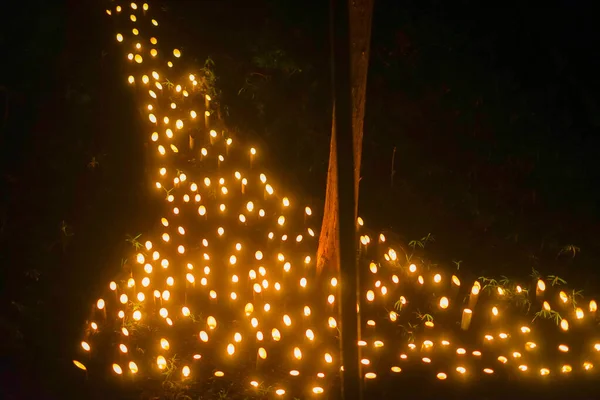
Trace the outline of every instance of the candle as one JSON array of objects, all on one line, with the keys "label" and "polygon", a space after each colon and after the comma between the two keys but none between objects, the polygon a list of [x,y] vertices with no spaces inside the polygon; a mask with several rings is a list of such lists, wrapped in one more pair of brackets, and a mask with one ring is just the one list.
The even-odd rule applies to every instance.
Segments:
[{"label": "candle", "polygon": [[256,153],[256,149],[255,148],[251,148],[250,151],[250,166],[251,170],[253,166],[253,160]]},{"label": "candle", "polygon": [[467,308],[466,307],[463,311],[461,323],[461,329],[464,330],[468,330],[471,321],[472,315],[472,310]]},{"label": "candle", "polygon": [[537,282],[536,287],[536,296],[538,299],[542,297],[544,292],[546,288],[545,282],[543,280],[539,279]]},{"label": "candle", "polygon": [[478,299],[478,295],[480,291],[480,286],[479,282],[475,282],[475,284],[473,285],[469,299],[469,308],[473,309],[477,303]]}]

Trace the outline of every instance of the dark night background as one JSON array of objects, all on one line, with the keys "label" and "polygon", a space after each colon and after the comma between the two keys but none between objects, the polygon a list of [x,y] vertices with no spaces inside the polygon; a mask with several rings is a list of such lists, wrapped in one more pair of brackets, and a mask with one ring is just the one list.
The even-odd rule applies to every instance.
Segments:
[{"label": "dark night background", "polygon": [[[405,243],[431,233],[436,239],[426,256],[443,264],[462,261],[461,268],[478,275],[527,276],[533,269],[559,274],[587,293],[599,290],[600,232],[599,216],[600,91],[597,31],[591,2],[551,1],[537,4],[519,1],[375,1],[361,185],[361,214],[371,226],[390,229]],[[85,381],[70,362],[89,306],[105,282],[117,271],[128,246],[125,237],[145,232],[156,216],[144,173],[143,138],[134,101],[126,85],[102,1],[34,1],[5,4],[1,16],[0,139],[0,339],[2,398],[78,398]],[[179,36],[171,38],[201,66],[211,57],[226,120],[239,135],[257,140],[268,165],[288,181],[287,189],[320,205],[324,196],[330,125],[328,17],[328,2],[268,0],[224,1],[163,1],[167,17],[160,21]],[[391,159],[395,147],[395,175],[391,176]],[[577,246],[576,255],[563,251],[568,246]]]}]

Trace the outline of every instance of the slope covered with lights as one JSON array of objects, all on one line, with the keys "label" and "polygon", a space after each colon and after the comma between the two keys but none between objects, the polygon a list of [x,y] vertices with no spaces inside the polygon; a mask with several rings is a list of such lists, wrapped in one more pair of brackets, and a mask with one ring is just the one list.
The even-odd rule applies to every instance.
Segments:
[{"label": "slope covered with lights", "polygon": [[[153,191],[164,199],[163,215],[154,231],[127,256],[132,261],[115,280],[105,285],[106,292],[94,305],[73,364],[82,370],[158,379],[166,374],[173,381],[196,382],[212,378],[241,380],[251,390],[262,390],[277,396],[320,396],[334,383],[340,369],[337,314],[338,281],[335,276],[314,276],[319,220],[313,220],[311,209],[297,203],[292,196],[286,196],[259,166],[257,150],[241,146],[213,121],[210,97],[202,91],[201,79],[188,71],[180,50],[162,45],[156,11],[147,4],[114,2],[106,12],[116,23],[115,37],[131,75],[125,77],[144,110],[152,154]],[[465,283],[451,272],[414,262],[400,248],[388,243],[384,235],[368,233],[359,218],[362,338],[359,342],[364,378],[370,380],[406,373],[412,369],[429,374],[436,382],[472,376],[502,379],[511,374],[532,378],[554,374],[591,373],[600,351],[600,339],[594,341],[597,304],[563,288],[558,280],[539,277],[527,284],[490,280]]]}]

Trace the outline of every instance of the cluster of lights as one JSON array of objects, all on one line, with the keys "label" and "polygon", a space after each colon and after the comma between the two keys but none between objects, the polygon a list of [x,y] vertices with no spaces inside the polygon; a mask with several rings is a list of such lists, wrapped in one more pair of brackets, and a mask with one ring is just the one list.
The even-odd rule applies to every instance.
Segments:
[{"label": "cluster of lights", "polygon": [[[243,370],[250,389],[270,388],[275,396],[298,395],[289,388],[305,387],[304,395],[321,395],[340,371],[337,335],[337,300],[339,284],[335,276],[314,277],[316,233],[310,206],[302,207],[276,191],[272,181],[259,169],[257,149],[239,147],[212,121],[211,98],[200,91],[195,75],[176,63],[182,56],[181,50],[161,48],[157,35],[159,25],[147,4],[124,3],[107,10],[107,15],[125,17],[127,27],[115,35],[132,71],[126,81],[137,90],[147,115],[155,174],[153,178],[156,193],[164,198],[164,214],[153,237],[139,244],[125,275],[107,285],[105,294],[95,302],[79,350],[86,355],[98,354],[116,376],[158,376],[168,370],[172,379],[199,380],[212,376],[222,378]],[[359,217],[361,261],[361,310],[362,336],[358,342],[363,377],[369,382],[382,374],[399,374],[413,363],[427,364],[438,381],[480,373],[489,376],[512,365],[518,373],[529,376],[592,371],[594,353],[600,352],[600,342],[593,339],[597,310],[596,302],[573,298],[565,291],[540,280],[528,286],[475,283],[464,286],[458,276],[430,270],[408,262],[400,250],[392,249],[383,234],[370,237]],[[557,324],[557,343],[550,343],[543,324]],[[532,311],[540,304],[540,317],[535,321],[522,310],[527,303]],[[461,340],[461,331],[476,330],[478,340]],[[581,350],[567,362],[558,362],[558,355],[571,355],[571,347]],[[73,361],[76,367],[87,370],[85,355]],[[549,365],[539,352],[558,352]],[[565,332],[576,329],[575,345],[568,343]],[[453,360],[439,365],[438,359]],[[190,153],[196,162],[189,165]]]}]

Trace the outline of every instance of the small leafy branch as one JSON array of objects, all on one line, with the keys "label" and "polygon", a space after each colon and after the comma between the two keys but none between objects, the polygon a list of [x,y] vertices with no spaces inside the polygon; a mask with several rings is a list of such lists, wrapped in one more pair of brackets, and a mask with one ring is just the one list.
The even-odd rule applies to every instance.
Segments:
[{"label": "small leafy branch", "polygon": [[551,310],[541,309],[541,310],[537,312],[532,320],[532,324],[537,318],[550,319],[551,319],[555,321],[557,325],[559,324],[562,319],[561,315],[556,311],[555,310]]},{"label": "small leafy branch", "polygon": [[567,283],[566,281],[558,276],[554,275],[548,275],[547,278],[548,281],[551,282],[551,286],[562,285]]},{"label": "small leafy branch", "polygon": [[426,314],[421,313],[418,309],[415,313],[416,316],[422,321],[429,322],[433,322],[433,316],[429,314],[426,313]]},{"label": "small leafy branch", "polygon": [[175,372],[177,368],[177,363],[178,359],[177,358],[177,354],[174,354],[172,358],[166,360],[167,363],[165,368],[163,372],[163,375],[165,375],[165,380],[169,380],[174,371]]},{"label": "small leafy branch", "polygon": [[162,187],[162,188],[165,193],[167,198],[170,195],[174,188],[168,189],[164,187]]},{"label": "small leafy branch", "polygon": [[214,69],[215,64],[212,58],[208,57],[205,61],[203,68],[200,69],[200,75],[198,80],[199,84],[199,88],[206,94],[207,94],[213,98],[216,96],[216,88],[217,78]]},{"label": "small leafy branch", "polygon": [[170,80],[166,79],[166,81],[161,84],[164,85],[169,89],[171,89],[175,86],[174,85]]},{"label": "small leafy branch", "polygon": [[415,338],[415,336],[414,332],[418,326],[418,324],[411,324],[409,321],[406,326],[404,325],[400,325],[400,326],[403,330],[402,335],[407,337],[408,342],[410,343],[414,342]]},{"label": "small leafy branch", "polygon": [[541,274],[536,270],[533,267],[532,269],[532,273],[530,275],[535,282],[541,278]]},{"label": "small leafy branch", "polygon": [[70,225],[64,220],[62,220],[60,226],[60,230],[62,234],[64,237],[68,237],[73,236],[72,230]]},{"label": "small leafy branch", "polygon": [[504,286],[502,287],[507,287],[511,285],[511,282],[507,276],[502,275],[500,280],[498,281],[500,285]]},{"label": "small leafy branch", "polygon": [[143,247],[142,243],[139,240],[142,235],[143,234],[139,234],[135,236],[133,236],[128,234],[125,240],[126,240],[126,242],[131,244],[136,250],[138,250]]},{"label": "small leafy branch", "polygon": [[519,293],[514,296],[515,302],[515,303],[519,308],[523,308],[527,307],[526,315],[530,312],[531,306],[532,304],[527,295],[527,291],[522,291],[524,292]]},{"label": "small leafy branch", "polygon": [[435,242],[435,240],[434,236],[430,233],[427,234],[427,235],[419,240],[413,240],[409,242],[409,246],[413,248],[413,250],[415,250],[417,246],[422,249],[424,249],[427,243],[434,242]]},{"label": "small leafy branch", "polygon": [[404,305],[405,305],[406,301],[402,296],[396,303],[395,301],[394,308],[395,308],[397,312],[401,312]]},{"label": "small leafy branch", "polygon": [[583,290],[577,290],[573,289],[570,295],[569,294],[567,295],[568,299],[568,301],[570,301],[573,306],[574,310],[577,306],[578,302],[577,298],[583,298]]},{"label": "small leafy branch", "polygon": [[561,249],[557,255],[558,258],[562,255],[571,255],[572,258],[575,258],[576,255],[582,251],[579,247],[572,244],[570,244],[565,246]]},{"label": "small leafy branch", "polygon": [[482,290],[482,291],[486,291],[490,292],[496,289],[501,286],[500,285],[499,283],[496,279],[484,277],[482,276],[477,279],[483,283]]}]

